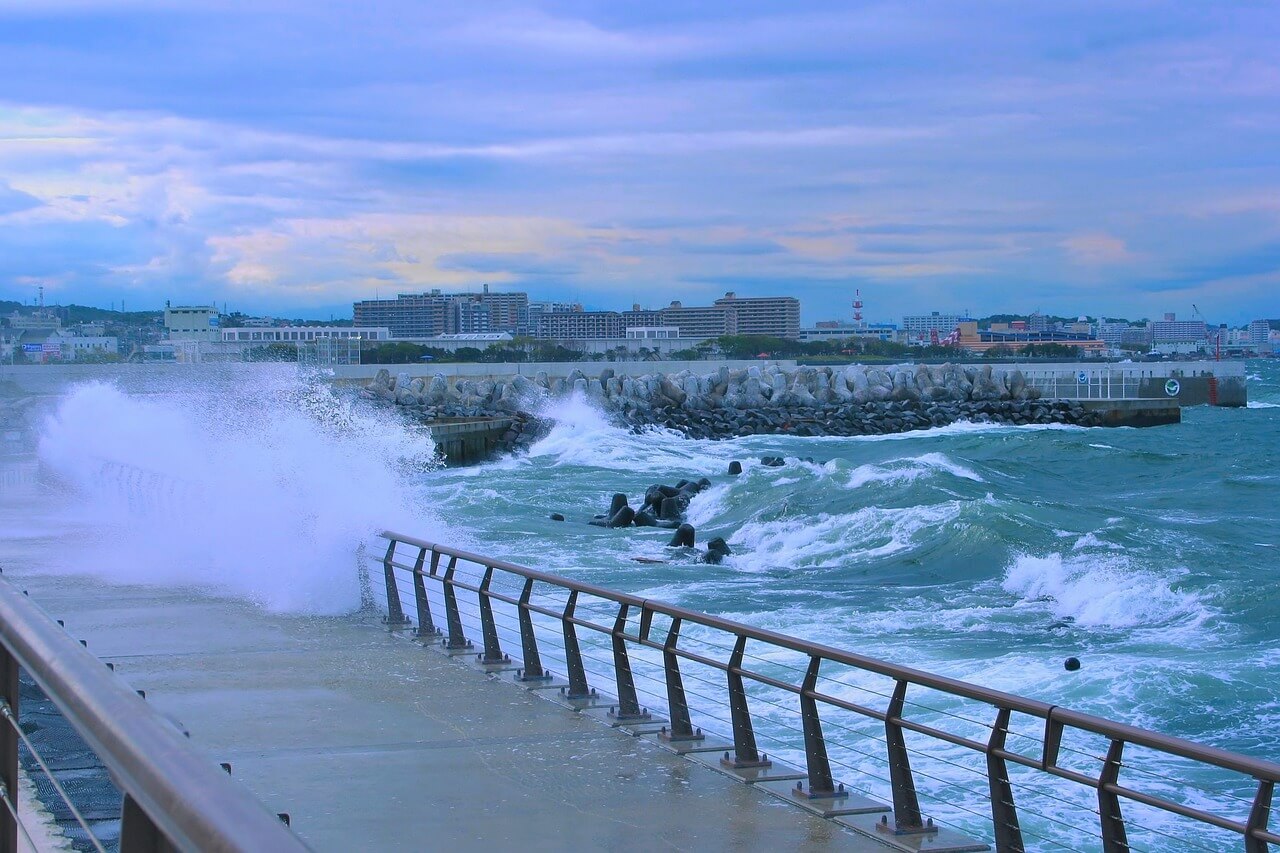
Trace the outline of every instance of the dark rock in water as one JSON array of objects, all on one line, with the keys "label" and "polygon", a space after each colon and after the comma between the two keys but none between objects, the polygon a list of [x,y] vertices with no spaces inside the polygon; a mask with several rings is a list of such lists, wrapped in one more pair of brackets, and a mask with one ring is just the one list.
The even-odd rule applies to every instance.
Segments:
[{"label": "dark rock in water", "polygon": [[1064,663],[1064,668],[1068,671],[1078,671],[1081,667],[1081,663],[1079,659],[1075,657],[1068,657]]},{"label": "dark rock in water", "polygon": [[766,467],[780,467],[786,463],[782,457],[770,456],[765,456],[760,459],[762,465]]},{"label": "dark rock in water", "polygon": [[655,510],[659,507],[664,496],[661,485],[652,485],[646,490],[644,503],[642,508],[654,508]]},{"label": "dark rock in water", "polygon": [[668,544],[668,547],[694,547],[696,534],[693,526],[686,523],[679,526]]},{"label": "dark rock in water", "polygon": [[550,520],[557,521],[565,521],[565,517],[559,513],[552,513],[550,516]]},{"label": "dark rock in water", "polygon": [[680,494],[679,488],[666,485],[661,485],[657,487],[662,495],[665,497],[674,497]]},{"label": "dark rock in water", "polygon": [[736,476],[742,474],[742,464],[738,461],[730,461],[728,468],[728,474],[731,476]]},{"label": "dark rock in water", "polygon": [[589,525],[600,527],[608,527],[609,525],[608,520],[604,519],[601,517],[596,517],[588,522]]},{"label": "dark rock in water", "polygon": [[650,527],[657,526],[658,521],[655,515],[647,509],[643,509],[635,513],[634,522],[635,526],[640,527]]},{"label": "dark rock in water", "polygon": [[731,555],[732,551],[722,537],[716,537],[708,542],[708,549],[700,557],[701,561],[710,564],[720,564],[725,556]]},{"label": "dark rock in water", "polygon": [[611,502],[610,508],[607,514],[609,518],[613,517],[623,508],[628,506],[628,499],[626,495],[622,493],[615,493]]},{"label": "dark rock in water", "polygon": [[634,509],[624,505],[617,513],[608,520],[607,526],[611,528],[617,528],[630,526],[633,522],[636,514]]},{"label": "dark rock in water", "polygon": [[677,495],[663,499],[659,509],[659,518],[668,521],[674,520],[678,521],[683,519],[684,512],[688,504],[687,498],[682,495]]},{"label": "dark rock in water", "polygon": [[696,482],[699,487],[699,491],[710,487],[712,483],[709,478],[703,477]]}]

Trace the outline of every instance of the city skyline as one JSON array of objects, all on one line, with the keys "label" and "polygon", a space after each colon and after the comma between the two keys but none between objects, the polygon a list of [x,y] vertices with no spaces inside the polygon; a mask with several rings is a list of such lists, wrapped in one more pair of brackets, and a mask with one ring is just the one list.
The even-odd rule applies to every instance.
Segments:
[{"label": "city skyline", "polygon": [[918,311],[1158,317],[1169,311],[1237,324],[1280,314],[1280,218],[1278,17],[1267,5],[1142,3],[1033,8],[1018,4],[814,4],[799,13],[760,3],[682,6],[505,3],[473,8],[378,2],[364,11],[270,0],[249,14],[213,0],[58,0],[39,5],[0,1],[0,298],[29,303],[41,284],[49,302],[228,303],[250,313],[304,316],[349,315],[352,301],[437,288],[456,292],[490,286],[602,309],[709,303],[729,289],[745,296],[793,295],[801,300],[804,324],[849,317],[854,289],[862,288],[867,319],[896,321]]}]

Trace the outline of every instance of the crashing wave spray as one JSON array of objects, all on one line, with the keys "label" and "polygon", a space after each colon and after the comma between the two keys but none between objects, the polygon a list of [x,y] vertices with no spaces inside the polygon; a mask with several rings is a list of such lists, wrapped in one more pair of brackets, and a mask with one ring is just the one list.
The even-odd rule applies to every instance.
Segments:
[{"label": "crashing wave spray", "polygon": [[394,417],[348,406],[326,387],[300,385],[295,377],[253,382],[251,389],[232,391],[201,386],[199,375],[185,374],[182,389],[137,396],[105,383],[75,386],[45,423],[39,450],[42,465],[68,493],[73,520],[87,527],[92,544],[69,564],[123,582],[200,585],[243,596],[275,611],[334,613],[352,610],[361,603],[356,559],[360,550],[381,528],[404,526],[423,532],[435,527],[420,507],[407,474],[433,466],[434,444]]}]

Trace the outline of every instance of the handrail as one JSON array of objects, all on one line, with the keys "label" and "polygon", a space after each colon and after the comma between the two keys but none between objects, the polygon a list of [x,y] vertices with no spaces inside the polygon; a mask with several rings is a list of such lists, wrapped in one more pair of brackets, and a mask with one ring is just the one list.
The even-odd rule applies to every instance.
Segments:
[{"label": "handrail", "polygon": [[[245,789],[208,760],[173,726],[6,580],[0,578],[0,672],[5,672],[6,711],[18,714],[16,663],[27,672],[105,765],[124,796],[122,850],[148,838],[156,849],[195,851],[306,851],[304,843]],[[10,754],[0,755],[6,780],[16,777],[17,744]],[[12,817],[0,811],[6,836],[13,837]],[[9,784],[4,795],[16,802],[16,786]],[[0,722],[6,731],[18,721],[11,718],[9,723]],[[0,849],[6,849],[8,839],[0,836]]]},{"label": "handrail", "polygon": [[[614,669],[618,676],[620,706],[635,706],[626,643],[661,652],[672,721],[689,718],[678,666],[681,659],[720,669],[728,676],[736,755],[725,766],[746,767],[761,764],[741,683],[744,678],[800,697],[805,734],[805,751],[811,779],[831,780],[817,707],[839,708],[884,723],[896,819],[899,833],[924,831],[902,731],[912,731],[985,755],[992,794],[990,805],[998,850],[1019,850],[1022,843],[1006,761],[1096,790],[1104,851],[1128,850],[1120,799],[1148,806],[1240,834],[1246,851],[1264,851],[1280,837],[1268,827],[1273,787],[1280,781],[1280,763],[1232,752],[1055,705],[763,629],[721,617],[595,585],[386,530],[380,535],[390,542],[383,563],[389,611],[406,625],[394,572],[398,570],[413,576],[421,632],[433,626],[425,579],[441,584],[451,625],[446,650],[470,649],[459,620],[457,591],[475,594],[486,630],[484,664],[504,660],[493,627],[493,602],[514,606],[521,619],[521,642],[526,662],[540,660],[529,613],[559,620],[564,626],[566,666],[582,666],[573,627],[591,629],[612,637]],[[1118,781],[1126,744],[1238,773],[1258,783],[1247,822],[1167,799]],[[903,708],[907,690],[914,685],[990,706],[999,713],[990,725],[991,739],[986,744],[907,717]],[[866,707],[818,692],[813,682],[823,661],[890,678],[896,685],[886,710]],[[748,640],[804,655],[809,659],[809,676],[793,684],[744,666],[742,651]],[[1058,764],[1066,730],[1101,736],[1111,747],[1096,776]],[[699,625],[731,636],[735,649],[727,663],[677,646],[681,625]],[[1035,758],[1004,747],[1011,712],[1043,720],[1043,734]],[[573,615],[580,594],[618,605],[617,622],[611,627]],[[562,612],[530,600],[534,584],[544,584],[569,593],[569,603]],[[495,570],[523,579],[525,589],[518,599],[489,588]],[[486,580],[476,585],[455,575],[459,561],[480,567]],[[672,620],[670,636],[649,637],[655,614]],[[570,696],[586,694],[585,678],[570,678]],[[639,627],[633,634],[625,628],[629,611],[639,616]],[[399,560],[398,545],[410,549],[410,562]],[[690,739],[694,734],[673,730],[672,737]],[[441,556],[448,559],[448,571],[440,571]]]}]

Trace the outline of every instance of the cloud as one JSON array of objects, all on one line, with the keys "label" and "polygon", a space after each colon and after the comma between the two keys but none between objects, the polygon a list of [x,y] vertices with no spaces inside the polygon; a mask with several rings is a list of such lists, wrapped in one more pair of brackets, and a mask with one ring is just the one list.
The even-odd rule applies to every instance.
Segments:
[{"label": "cloud", "polygon": [[0,217],[41,206],[42,202],[32,195],[15,189],[4,181],[0,179]]},{"label": "cloud", "polygon": [[1123,240],[1107,234],[1093,233],[1075,235],[1064,240],[1061,244],[1075,263],[1088,266],[1121,264],[1133,261],[1133,255]]},{"label": "cloud", "polygon": [[1275,309],[1268,248],[1279,244],[1280,73],[1274,59],[1274,16],[1265,4],[1120,0],[1103,17],[1087,4],[814,3],[796,9],[754,2],[603,4],[506,0],[482,6],[385,0],[357,13],[349,5],[262,0],[251,8],[225,0],[58,0],[37,4],[0,0],[0,294],[39,278],[80,301],[217,296],[253,311],[339,305],[378,290],[473,287],[484,282],[618,305],[715,296],[714,288],[801,294],[806,320],[847,314],[848,290],[860,286],[882,320],[919,310],[952,309],[1157,314],[1169,299],[1218,283],[1217,311],[1236,320]]}]

